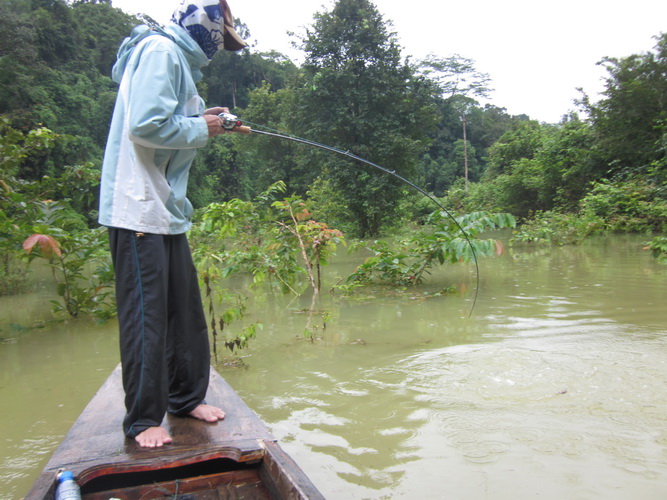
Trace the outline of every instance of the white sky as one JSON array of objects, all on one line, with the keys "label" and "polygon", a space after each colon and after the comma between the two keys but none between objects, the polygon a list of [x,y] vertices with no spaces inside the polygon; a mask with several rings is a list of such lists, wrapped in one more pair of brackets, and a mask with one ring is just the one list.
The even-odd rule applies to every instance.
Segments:
[{"label": "white sky", "polygon": [[[580,87],[594,98],[603,87],[601,80],[607,72],[595,64],[605,56],[621,57],[653,50],[655,43],[654,37],[667,30],[667,1],[663,0],[487,0],[464,1],[410,0],[373,0],[386,21],[392,22],[404,55],[420,59],[432,53],[441,58],[456,54],[475,60],[477,70],[490,74],[494,90],[489,101],[513,114],[524,113],[537,120],[557,123],[562,115],[575,108],[573,100],[580,96],[575,88]],[[248,26],[259,51],[277,50],[299,63],[303,57],[291,48],[292,38],[286,32],[303,33],[303,27],[312,25],[314,12],[332,9],[333,0],[228,0],[232,13]],[[112,0],[113,5],[131,13],[144,12],[160,22],[167,22],[178,0]]]}]

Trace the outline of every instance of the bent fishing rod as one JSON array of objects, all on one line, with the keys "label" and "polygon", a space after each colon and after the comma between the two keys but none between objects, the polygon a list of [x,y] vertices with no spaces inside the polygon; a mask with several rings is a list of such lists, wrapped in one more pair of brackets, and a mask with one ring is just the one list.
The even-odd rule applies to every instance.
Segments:
[{"label": "bent fishing rod", "polygon": [[476,286],[472,304],[469,315],[470,318],[476,304],[479,288],[480,281],[478,260],[475,249],[468,234],[456,218],[432,195],[411,181],[396,172],[354,154],[348,151],[292,135],[289,135],[252,128],[243,124],[236,116],[230,113],[222,113],[218,115],[222,122],[222,127],[228,131],[245,134],[258,134],[287,140],[303,144],[338,154],[372,167],[392,176],[411,187],[430,200],[450,218],[463,235],[471,251],[475,267],[476,277]]}]

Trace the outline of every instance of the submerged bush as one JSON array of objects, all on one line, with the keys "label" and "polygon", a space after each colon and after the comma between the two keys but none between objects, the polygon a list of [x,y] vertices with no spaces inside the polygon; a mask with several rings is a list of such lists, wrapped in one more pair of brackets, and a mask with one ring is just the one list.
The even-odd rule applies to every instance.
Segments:
[{"label": "submerged bush", "polygon": [[665,232],[667,228],[667,201],[658,185],[641,178],[635,178],[627,180],[613,182],[605,180],[595,183],[593,188],[580,202],[581,212],[584,217],[596,217],[604,220],[606,229],[615,232]]},{"label": "submerged bush", "polygon": [[654,232],[661,233],[667,231],[667,203],[659,186],[642,178],[635,178],[622,181],[611,181],[605,180],[595,183],[592,190],[581,200],[578,214],[553,211],[537,212],[535,217],[525,222],[512,239],[512,243],[523,242],[546,243],[558,245],[577,244],[589,236],[605,232],[648,233]]},{"label": "submerged bush", "polygon": [[663,236],[660,236],[655,238],[651,241],[646,244],[646,248],[652,251],[653,255],[659,262],[667,264],[667,237]]},{"label": "submerged bush", "polygon": [[424,230],[417,233],[392,245],[384,241],[375,241],[363,246],[373,254],[347,278],[347,288],[378,282],[400,286],[416,285],[422,283],[435,266],[449,263],[468,262],[482,256],[500,255],[504,250],[501,241],[494,239],[481,240],[477,238],[481,233],[491,230],[515,227],[516,222],[512,214],[477,212],[452,218],[444,212],[438,210],[432,214]]},{"label": "submerged bush", "polygon": [[602,218],[595,216],[585,216],[574,214],[565,214],[553,211],[538,212],[533,219],[524,222],[509,243],[514,244],[521,242],[526,243],[545,243],[559,246],[579,243],[591,235],[603,232],[605,225]]}]

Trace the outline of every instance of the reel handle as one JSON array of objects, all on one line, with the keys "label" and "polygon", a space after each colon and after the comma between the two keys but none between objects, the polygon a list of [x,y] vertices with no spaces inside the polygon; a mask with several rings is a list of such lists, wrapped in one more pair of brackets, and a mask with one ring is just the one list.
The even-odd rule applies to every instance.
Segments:
[{"label": "reel handle", "polygon": [[252,131],[251,127],[242,125],[238,126],[233,127],[235,128],[229,129],[232,132],[244,134],[250,134]]}]

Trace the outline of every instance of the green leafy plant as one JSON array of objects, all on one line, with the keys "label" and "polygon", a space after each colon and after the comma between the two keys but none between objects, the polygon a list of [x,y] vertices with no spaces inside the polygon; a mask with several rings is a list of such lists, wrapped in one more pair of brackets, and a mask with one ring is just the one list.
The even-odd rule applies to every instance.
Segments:
[{"label": "green leafy plant", "polygon": [[303,331],[303,337],[313,343],[321,337],[316,333],[320,332],[324,333],[327,328],[327,323],[332,320],[332,315],[330,311],[316,311],[312,306],[311,308],[303,311],[307,316],[307,321]]},{"label": "green leafy plant", "polygon": [[108,250],[108,241],[107,232],[105,228],[88,229],[81,216],[71,210],[67,204],[51,201],[35,203],[40,209],[40,214],[36,222],[29,227],[32,234],[24,240],[22,246],[29,261],[40,257],[46,260],[56,284],[56,292],[60,300],[52,301],[54,313],[66,312],[70,317],[77,317],[83,313],[94,315],[101,320],[107,320],[115,314],[113,295],[114,272]]},{"label": "green leafy plant", "polygon": [[667,237],[663,236],[658,236],[651,241],[646,243],[645,249],[651,250],[653,255],[659,262],[663,263],[667,263]]},{"label": "green leafy plant", "polygon": [[[226,348],[233,353],[248,347],[249,341],[255,337],[258,330],[263,329],[263,324],[259,322],[248,325],[235,335],[226,335],[227,327],[233,323],[240,321],[244,318],[246,309],[246,298],[240,293],[235,293],[225,289],[219,289],[215,291],[211,285],[215,277],[210,274],[210,269],[201,277],[205,286],[205,297],[208,301],[208,310],[210,318],[211,331],[213,338],[213,351],[215,359],[218,359],[217,345],[219,336],[224,336],[223,343]],[[224,305],[225,309],[220,313],[216,312],[215,301],[216,295],[219,303]]]},{"label": "green leafy plant", "polygon": [[603,231],[605,226],[603,219],[594,215],[583,215],[560,213],[555,211],[537,212],[534,218],[526,221],[514,235],[510,241],[512,245],[520,243],[543,244],[549,244],[559,246],[577,244],[592,235]]},{"label": "green leafy plant", "polygon": [[[477,212],[457,217],[455,222],[443,212],[437,211],[430,216],[428,228],[409,238],[401,240],[396,246],[383,241],[377,241],[363,245],[373,254],[348,277],[347,284],[367,284],[376,281],[402,286],[416,285],[423,282],[426,276],[435,265],[442,265],[446,263],[469,262],[473,257],[473,249],[476,256],[488,256],[502,253],[504,249],[502,243],[497,239],[477,240],[476,237],[485,230],[515,227],[516,221],[511,214],[491,214],[484,212]],[[461,229],[467,234],[468,238],[463,235]]]},{"label": "green leafy plant", "polygon": [[20,179],[18,175],[25,161],[32,156],[41,154],[51,149],[58,135],[45,128],[34,129],[26,133],[12,128],[6,118],[0,117],[0,157],[3,163],[0,172],[0,294],[13,294],[24,291],[27,281],[28,270],[24,260],[20,258],[20,250],[23,239],[30,234],[32,223],[41,215],[41,206],[35,193],[34,183]]},{"label": "green leafy plant", "polygon": [[623,232],[664,232],[667,228],[667,200],[664,199],[663,188],[640,177],[617,181],[609,181],[605,180],[594,184],[593,188],[583,199],[581,203],[581,211],[584,215],[598,217],[604,220],[606,228],[612,231]]},{"label": "green leafy plant", "polygon": [[271,186],[252,201],[233,199],[227,202],[209,205],[201,214],[200,221],[193,232],[196,262],[199,269],[205,271],[212,268],[218,269],[221,279],[239,273],[251,275],[256,285],[267,280],[281,287],[283,291],[300,294],[296,288],[298,275],[306,275],[313,290],[318,291],[321,280],[321,267],[335,251],[336,244],[344,242],[342,232],[328,227],[325,223],[313,220],[303,200],[298,197],[287,197],[279,202],[275,197],[286,190],[285,184],[281,181]]},{"label": "green leafy plant", "polygon": [[[325,223],[314,220],[304,200],[297,196],[289,196],[277,201],[277,196],[285,192],[286,184],[280,181],[273,184],[252,201],[233,199],[226,202],[210,204],[200,215],[199,221],[193,231],[194,255],[200,278],[204,284],[215,345],[218,334],[223,336],[225,346],[233,352],[245,347],[262,327],[261,322],[245,327],[242,333],[233,336],[225,328],[231,323],[242,319],[245,314],[245,303],[240,296],[227,291],[217,284],[222,280],[236,274],[252,276],[252,287],[267,282],[271,288],[278,287],[281,291],[300,295],[304,285],[298,278],[305,276],[315,298],[320,293],[322,278],[322,267],[335,252],[337,244],[344,243],[343,234],[338,230],[330,228]],[[217,312],[221,304],[225,308],[223,312]]]},{"label": "green leafy plant", "polygon": [[277,235],[279,239],[284,233],[295,239],[301,254],[312,291],[316,294],[321,291],[321,267],[327,263],[329,257],[335,253],[336,245],[345,242],[342,232],[338,230],[329,228],[326,223],[316,221],[311,218],[311,214],[307,208],[305,203],[300,197],[292,196],[280,201],[273,202],[273,207],[288,214],[290,219],[275,221],[279,228]]},{"label": "green leafy plant", "polygon": [[287,242],[275,237],[276,225],[276,216],[271,206],[277,195],[285,191],[285,184],[281,181],[272,185],[252,201],[233,199],[226,202],[210,204],[200,215],[200,221],[193,230],[195,246],[194,257],[200,273],[226,278],[237,273],[251,275],[255,285],[268,281],[286,291],[297,293],[293,287],[297,275],[304,271],[297,261],[294,248],[287,246]]}]

